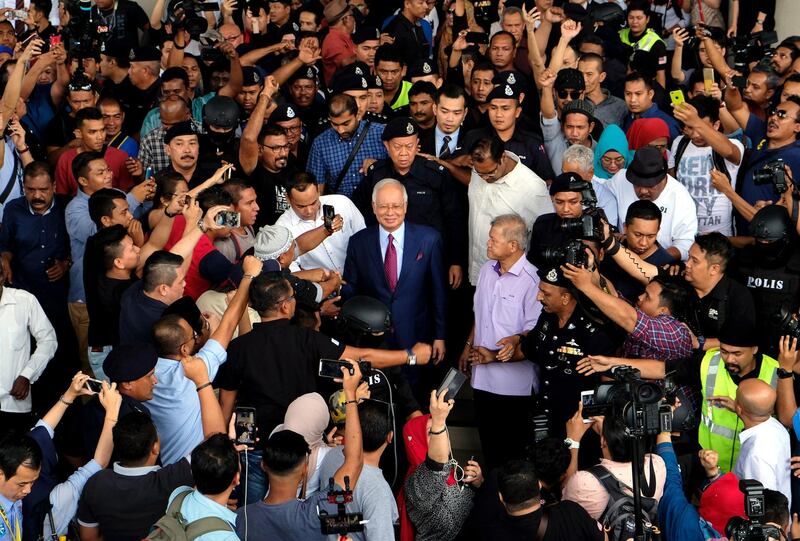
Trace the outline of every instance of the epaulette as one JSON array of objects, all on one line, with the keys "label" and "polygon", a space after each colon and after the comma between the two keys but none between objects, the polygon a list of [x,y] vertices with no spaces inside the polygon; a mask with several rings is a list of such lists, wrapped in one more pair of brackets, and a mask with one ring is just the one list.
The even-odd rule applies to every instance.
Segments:
[{"label": "epaulette", "polygon": [[374,113],[367,111],[364,115],[363,119],[369,121],[384,124],[388,123],[388,117],[382,114]]},{"label": "epaulette", "polygon": [[441,174],[445,172],[445,167],[436,162],[432,160],[425,159],[425,167],[429,169],[434,170],[436,173]]}]

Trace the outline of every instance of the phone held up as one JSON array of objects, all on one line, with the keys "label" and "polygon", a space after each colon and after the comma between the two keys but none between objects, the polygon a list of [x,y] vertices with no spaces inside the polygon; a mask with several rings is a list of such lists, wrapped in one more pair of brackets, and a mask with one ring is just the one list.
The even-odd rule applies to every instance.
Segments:
[{"label": "phone held up", "polygon": [[324,226],[327,231],[332,232],[333,230],[333,221],[335,217],[335,211],[333,205],[322,205],[323,213]]},{"label": "phone held up", "polygon": [[249,407],[237,407],[235,410],[235,418],[234,425],[236,438],[234,442],[238,445],[245,445],[250,449],[254,448],[256,441],[256,412],[255,408]]}]

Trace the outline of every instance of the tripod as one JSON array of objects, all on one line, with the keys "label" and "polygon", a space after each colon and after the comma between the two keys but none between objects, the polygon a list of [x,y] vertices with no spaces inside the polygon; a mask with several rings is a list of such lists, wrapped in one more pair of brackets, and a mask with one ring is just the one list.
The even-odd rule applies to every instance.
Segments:
[{"label": "tripod", "polygon": [[[632,485],[634,508],[635,529],[633,541],[645,541],[658,540],[660,533],[659,529],[645,520],[642,508],[642,495],[640,486],[643,475],[643,467],[641,451],[643,435],[635,432],[632,430],[630,434],[632,451]],[[651,460],[651,477],[650,482],[655,483],[654,473]]]}]

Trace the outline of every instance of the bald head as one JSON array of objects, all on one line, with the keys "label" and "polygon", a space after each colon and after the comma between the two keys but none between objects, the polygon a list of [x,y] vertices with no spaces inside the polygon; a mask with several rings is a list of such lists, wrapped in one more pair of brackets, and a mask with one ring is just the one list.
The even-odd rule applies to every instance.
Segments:
[{"label": "bald head", "polygon": [[774,410],[777,396],[776,392],[769,384],[759,379],[751,378],[741,381],[738,387],[736,397],[736,401],[741,411],[740,416],[743,414],[752,419],[765,419],[771,416]]},{"label": "bald head", "polygon": [[160,118],[165,126],[170,126],[182,121],[189,120],[190,110],[188,105],[185,100],[178,96],[170,96],[169,98],[161,102],[159,105]]}]

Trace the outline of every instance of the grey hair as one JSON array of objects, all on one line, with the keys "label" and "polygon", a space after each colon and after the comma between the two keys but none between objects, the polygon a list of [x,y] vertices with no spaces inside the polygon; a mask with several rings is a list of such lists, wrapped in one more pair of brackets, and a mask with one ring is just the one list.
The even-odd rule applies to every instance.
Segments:
[{"label": "grey hair", "polygon": [[[562,164],[569,163],[577,165],[581,171],[586,172],[594,171],[594,151],[591,149],[583,145],[575,144],[566,149],[562,157]],[[591,181],[591,178],[583,180]]]},{"label": "grey hair", "polygon": [[508,242],[515,241],[522,251],[526,251],[528,246],[528,237],[529,233],[525,222],[521,216],[515,213],[511,213],[495,217],[491,222],[491,227],[499,226],[505,228],[505,238]]},{"label": "grey hair", "polygon": [[510,6],[504,8],[502,15],[503,18],[507,16],[508,15],[518,14],[522,16],[523,16],[523,22],[524,20],[524,16],[522,11],[520,7],[514,6]]},{"label": "grey hair", "polygon": [[408,195],[404,185],[399,181],[395,179],[391,178],[386,178],[379,181],[374,187],[372,193],[372,202],[376,204],[377,196],[378,192],[384,187],[389,185],[393,185],[397,186],[402,190],[404,203],[408,203]]}]

